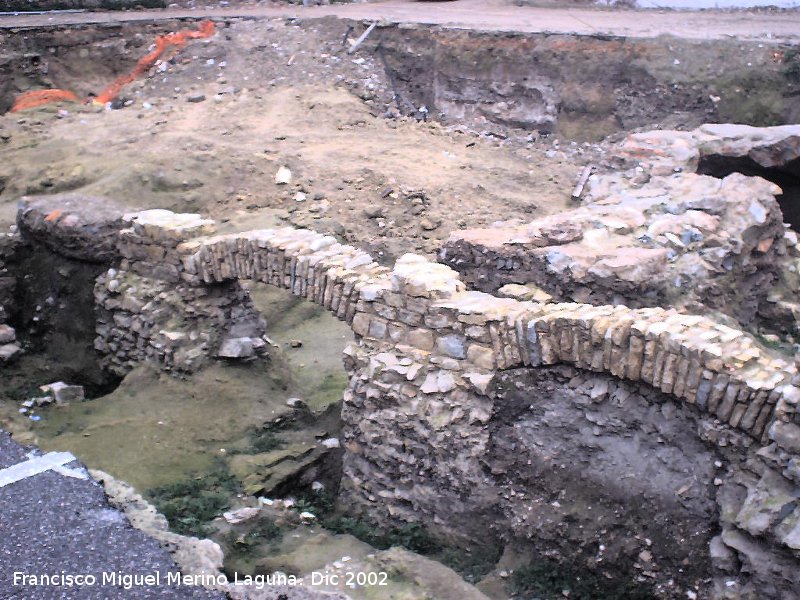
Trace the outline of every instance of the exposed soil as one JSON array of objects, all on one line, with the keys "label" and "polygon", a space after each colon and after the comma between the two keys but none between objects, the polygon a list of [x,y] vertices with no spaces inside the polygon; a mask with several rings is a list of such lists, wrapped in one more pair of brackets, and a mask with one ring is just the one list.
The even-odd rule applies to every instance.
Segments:
[{"label": "exposed soil", "polygon": [[[782,47],[728,42],[630,42],[597,38],[479,35],[459,32],[379,28],[355,55],[345,48],[365,28],[359,23],[330,19],[301,21],[233,21],[218,24],[218,33],[209,40],[195,41],[126,89],[113,110],[71,104],[0,116],[0,139],[5,159],[0,168],[0,225],[12,223],[19,195],[76,190],[113,197],[136,206],[203,212],[221,221],[232,220],[250,227],[261,222],[284,222],[334,233],[388,261],[406,251],[434,254],[449,231],[514,217],[528,219],[562,210],[582,165],[603,160],[604,147],[587,141],[638,126],[692,127],[703,121],[734,120],[764,125],[781,122],[800,112],[796,83],[778,59]],[[185,22],[38,30],[6,37],[9,48],[0,58],[7,73],[5,104],[19,91],[51,87],[70,89],[83,98],[97,93],[116,76],[129,70],[159,33],[187,27]],[[291,185],[277,186],[272,178],[282,164],[293,172]]]},{"label": "exposed soil", "polygon": [[[514,215],[527,219],[566,207],[569,189],[581,166],[551,141],[509,143],[488,134],[482,137],[405,117],[388,120],[381,117],[392,104],[390,86],[375,56],[350,56],[342,52],[342,40],[349,28],[342,22],[328,21],[300,27],[282,21],[233,23],[209,41],[195,42],[147,79],[131,85],[123,95],[134,103],[120,110],[98,110],[74,105],[11,114],[0,119],[6,160],[0,170],[6,185],[0,197],[0,221],[11,223],[20,194],[45,193],[74,189],[112,196],[139,206],[203,212],[224,222],[230,219],[251,223],[276,217],[292,224],[334,233],[388,259],[410,250],[432,254],[451,228],[483,225]],[[128,26],[100,42],[62,47],[66,32],[37,40],[41,55],[14,86],[44,84],[73,89],[82,95],[97,90],[144,52],[157,28]],[[292,169],[292,184],[278,187],[272,178],[282,164]],[[187,98],[203,93],[203,102],[187,102]]]}]

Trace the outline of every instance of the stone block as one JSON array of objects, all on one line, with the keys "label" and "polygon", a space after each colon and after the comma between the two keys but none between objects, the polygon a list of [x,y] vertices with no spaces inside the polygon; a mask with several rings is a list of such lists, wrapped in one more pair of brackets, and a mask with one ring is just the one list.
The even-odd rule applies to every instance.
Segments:
[{"label": "stone block", "polygon": [[359,312],[352,319],[351,327],[356,334],[363,337],[368,335],[369,331],[371,317],[368,313]]},{"label": "stone block", "polygon": [[437,351],[447,356],[458,359],[462,359],[466,357],[466,349],[465,340],[462,336],[454,335],[448,335],[437,338],[436,342],[436,347]]},{"label": "stone block", "polygon": [[77,402],[85,400],[84,387],[75,385],[69,385],[60,381],[49,384],[40,387],[41,391],[51,395],[57,404],[65,404],[71,402]]},{"label": "stone block", "polygon": [[467,348],[466,356],[469,361],[479,368],[487,370],[492,370],[496,368],[495,354],[493,350],[487,347],[477,344],[470,344]]},{"label": "stone block", "polygon": [[373,318],[370,322],[368,334],[371,337],[377,339],[385,339],[387,332],[387,324],[384,320],[377,318]]},{"label": "stone block", "polygon": [[408,332],[408,343],[422,350],[429,351],[433,349],[434,345],[434,336],[433,332],[427,329],[414,329]]},{"label": "stone block", "polygon": [[9,344],[16,340],[16,333],[14,329],[10,326],[6,324],[0,324],[0,345]]},{"label": "stone block", "polygon": [[255,349],[253,344],[253,340],[249,337],[241,337],[237,338],[229,338],[224,340],[217,352],[217,357],[228,358],[247,358],[255,355]]},{"label": "stone block", "polygon": [[16,344],[12,343],[8,344],[0,345],[0,363],[8,362],[13,358],[17,356],[21,353],[21,347]]},{"label": "stone block", "polygon": [[800,426],[792,423],[788,423],[780,421],[776,421],[770,427],[768,433],[769,438],[777,443],[783,449],[792,453],[800,454]]}]

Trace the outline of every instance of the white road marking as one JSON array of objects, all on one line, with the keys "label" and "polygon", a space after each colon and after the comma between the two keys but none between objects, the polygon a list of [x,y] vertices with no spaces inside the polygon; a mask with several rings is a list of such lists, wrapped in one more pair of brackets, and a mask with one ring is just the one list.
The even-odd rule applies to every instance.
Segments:
[{"label": "white road marking", "polygon": [[51,470],[61,473],[61,474],[84,479],[87,477],[82,472],[71,469],[65,468],[64,465],[77,460],[70,452],[52,452],[41,456],[35,457],[31,457],[27,460],[7,468],[0,470],[0,488],[14,483],[23,479]]}]

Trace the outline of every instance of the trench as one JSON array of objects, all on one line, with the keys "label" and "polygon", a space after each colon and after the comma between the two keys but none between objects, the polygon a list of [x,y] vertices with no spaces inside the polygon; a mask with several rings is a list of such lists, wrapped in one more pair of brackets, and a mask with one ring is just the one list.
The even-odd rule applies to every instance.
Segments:
[{"label": "trench", "polygon": [[[267,360],[239,363],[220,360],[195,373],[166,374],[157,367],[143,364],[121,378],[110,378],[101,370],[91,344],[94,328],[92,286],[101,267],[60,257],[46,249],[25,247],[16,254],[12,272],[18,277],[14,322],[25,335],[26,355],[3,371],[14,384],[0,389],[0,422],[19,440],[37,444],[43,451],[70,451],[91,469],[100,469],[133,486],[167,518],[173,532],[212,539],[221,545],[225,554],[224,570],[229,576],[266,575],[277,570],[299,576],[346,556],[369,562],[376,553],[388,553],[401,571],[391,582],[391,593],[415,593],[420,584],[401,570],[428,570],[426,586],[451,585],[452,572],[414,563],[426,556],[457,571],[465,581],[476,584],[493,570],[504,548],[499,541],[466,546],[438,538],[418,524],[386,525],[351,515],[337,500],[341,471],[342,448],[317,453],[320,440],[340,437],[342,392],[347,382],[341,361],[343,347],[354,337],[350,329],[322,308],[272,286],[250,282],[245,283],[256,307],[269,324],[267,334],[275,346]],[[87,401],[36,408],[21,416],[16,408],[42,384],[57,378],[86,385]],[[241,523],[227,523],[219,514],[251,505],[254,498],[290,499],[295,505],[287,511],[264,506],[258,518]],[[316,523],[303,522],[297,515],[311,511]],[[392,555],[391,547],[405,548],[408,554]],[[288,398],[301,398],[302,404],[287,405]],[[55,345],[63,354],[47,351]]]},{"label": "trench", "polygon": [[[374,110],[420,118],[432,118],[502,138],[522,132],[546,135],[554,133],[569,140],[598,141],[612,134],[641,127],[692,128],[702,123],[734,122],[762,126],[791,123],[800,108],[795,55],[789,45],[768,45],[733,41],[640,40],[617,37],[474,32],[425,27],[400,27],[395,25],[382,27],[367,39],[362,48],[382,71],[383,95],[355,79],[346,84],[360,98],[380,101]],[[96,93],[113,77],[126,72],[154,36],[179,27],[178,21],[166,24],[133,24],[29,30],[22,36],[3,34],[7,48],[0,56],[0,70],[6,80],[0,88],[0,109],[7,109],[15,93],[45,87],[71,89],[81,97]],[[339,41],[340,35],[360,31],[360,22],[309,19],[292,23],[304,31],[323,25],[323,36]],[[269,48],[260,45],[250,49],[253,60],[270,61]],[[160,93],[169,94],[172,88],[166,85]],[[264,77],[277,75],[264,70]],[[720,65],[713,72],[708,65]]]},{"label": "trench", "polygon": [[[295,298],[286,291],[259,283],[248,286],[256,305],[268,321],[273,346],[268,359],[242,363],[218,360],[199,372],[169,375],[145,363],[121,378],[102,370],[94,348],[94,279],[104,267],[61,257],[34,244],[21,246],[9,266],[17,281],[11,319],[27,352],[17,361],[4,367],[0,399],[0,423],[21,442],[34,443],[45,451],[70,451],[90,468],[102,470],[134,486],[166,515],[172,529],[180,533],[215,539],[226,549],[226,568],[253,575],[256,562],[270,552],[276,536],[264,537],[268,547],[254,548],[240,541],[224,523],[211,522],[224,511],[241,506],[243,497],[305,497],[330,503],[336,495],[341,475],[341,448],[324,449],[318,442],[339,437],[341,398],[347,380],[342,364],[342,351],[353,332],[321,308]],[[30,408],[23,415],[18,409],[27,398],[41,396],[37,386],[60,380],[85,387],[86,401]],[[273,532],[273,522],[268,519],[257,526]],[[292,565],[278,564],[275,569],[291,570]],[[312,484],[325,491],[312,494]],[[282,524],[281,534],[292,524]]]},{"label": "trench", "polygon": [[[671,40],[670,45],[611,36],[527,35],[444,30],[386,28],[379,34],[376,49],[392,83],[399,112],[414,115],[424,105],[431,117],[500,137],[519,130],[537,135],[553,134],[575,141],[598,141],[610,135],[640,127],[691,129],[703,122],[734,122],[762,126],[793,122],[798,100],[791,49],[782,65],[763,52],[765,47],[750,48],[736,41],[738,54],[723,41],[711,44]],[[705,63],[720,65],[716,73],[709,73]],[[768,91],[760,87],[762,83],[772,88]]]},{"label": "trench", "polygon": [[[94,279],[103,270],[101,266],[63,257],[40,247],[26,245],[16,252],[11,265],[12,274],[18,275],[9,316],[11,325],[21,334],[22,341],[37,358],[33,361],[23,360],[24,368],[13,369],[9,376],[10,388],[19,391],[30,392],[34,383],[41,385],[55,381],[64,380],[84,387],[89,397],[98,397],[114,391],[121,378],[102,370],[93,348],[94,334],[94,299],[92,293]],[[24,374],[32,370],[37,375],[29,377]]]}]

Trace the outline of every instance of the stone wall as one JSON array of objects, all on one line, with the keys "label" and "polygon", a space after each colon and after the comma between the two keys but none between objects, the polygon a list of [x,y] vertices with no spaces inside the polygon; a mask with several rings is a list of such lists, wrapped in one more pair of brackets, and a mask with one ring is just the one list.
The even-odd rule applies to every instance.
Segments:
[{"label": "stone wall", "polygon": [[761,128],[732,125],[706,125],[693,132],[650,132],[629,136],[617,150],[617,159],[627,170],[591,175],[580,207],[525,224],[499,222],[494,227],[453,232],[442,251],[441,260],[459,271],[470,286],[491,293],[508,284],[534,284],[558,300],[643,307],[671,305],[703,315],[709,308],[734,317],[742,324],[751,323],[764,305],[786,259],[798,255],[794,231],[787,237],[777,197],[782,189],[763,179],[734,173],[722,179],[692,173],[708,157],[747,157],[764,168],[795,170],[800,150],[800,126]]},{"label": "stone wall", "polygon": [[763,446],[649,386],[563,366],[506,371],[493,378],[485,395],[474,390],[454,389],[448,393],[412,395],[394,391],[411,356],[387,353],[366,358],[361,378],[348,393],[344,407],[346,448],[343,493],[350,506],[381,520],[423,521],[453,535],[466,536],[472,543],[511,545],[517,554],[561,560],[579,569],[588,568],[618,580],[630,579],[654,587],[659,598],[686,598],[689,591],[701,598],[793,598],[798,582],[796,481],[781,475],[782,463],[764,457],[775,444]]},{"label": "stone wall", "polygon": [[[180,261],[175,248],[182,238],[212,232],[215,224],[196,215],[176,215],[168,211],[129,212],[111,199],[75,194],[58,194],[52,196],[23,198],[18,216],[18,227],[27,244],[69,259],[108,267],[94,282],[94,295],[97,336],[94,345],[101,358],[101,366],[117,375],[124,375],[140,361],[155,361],[165,368],[180,371],[195,371],[213,358],[250,359],[266,352],[265,325],[246,292],[236,280],[213,286],[193,286],[180,283],[179,269]],[[151,220],[170,218],[170,228],[152,228]]]},{"label": "stone wall", "polygon": [[510,283],[534,284],[558,300],[603,304],[623,304],[634,307],[674,305],[702,313],[704,305],[730,315],[744,323],[751,322],[778,276],[780,256],[787,254],[781,211],[774,197],[779,189],[765,180],[734,174],[721,181],[712,177],[689,174],[653,177],[644,183],[622,174],[594,176],[585,205],[523,225],[500,224],[496,227],[454,232],[441,252],[442,261],[458,270],[470,285],[491,293]]},{"label": "stone wall", "polygon": [[[344,351],[349,381],[342,412],[344,447],[343,500],[353,509],[379,520],[425,521],[444,533],[484,541],[488,528],[503,543],[528,543],[545,555],[595,557],[588,566],[646,580],[670,599],[707,591],[704,581],[712,572],[720,576],[718,597],[748,598],[749,588],[773,598],[792,598],[800,552],[800,515],[795,492],[800,481],[800,390],[793,362],[765,348],[747,334],[704,317],[685,315],[673,309],[521,301],[468,290],[456,270],[411,254],[401,257],[392,269],[376,264],[368,254],[315,232],[291,228],[213,235],[213,224],[197,215],[147,211],[127,215],[118,237],[119,263],[98,279],[98,349],[122,369],[147,356],[173,367],[179,352],[161,352],[158,346],[177,332],[176,342],[201,340],[192,359],[209,360],[216,351],[195,322],[177,323],[220,290],[226,304],[215,325],[235,317],[230,287],[243,278],[279,286],[324,307],[352,326],[357,340]],[[670,529],[634,542],[652,512]],[[583,531],[558,529],[563,520],[584,524]],[[589,505],[607,526],[590,526]],[[138,326],[146,333],[127,339]],[[51,220],[73,222],[64,213]]]},{"label": "stone wall", "polygon": [[789,125],[770,127],[754,127],[746,125],[725,123],[721,124],[706,124],[692,131],[659,130],[628,135],[619,145],[616,155],[630,166],[638,166],[656,175],[670,174],[677,171],[696,172],[702,162],[716,157],[735,158],[746,158],[765,169],[778,169],[800,175],[800,125]]},{"label": "stone wall", "polygon": [[213,357],[236,359],[254,357],[266,351],[265,332],[266,324],[255,308],[247,292],[236,282],[206,287],[187,286],[112,268],[98,278],[94,292],[97,319],[95,348],[103,357],[102,366],[122,376],[144,360],[153,361],[168,369],[193,371],[203,366]]},{"label": "stone wall", "polygon": [[12,257],[20,239],[14,230],[0,235],[0,365],[10,361],[21,353],[21,347],[17,341],[15,329],[7,323],[10,318],[16,284],[16,278],[11,275],[6,264]]}]

